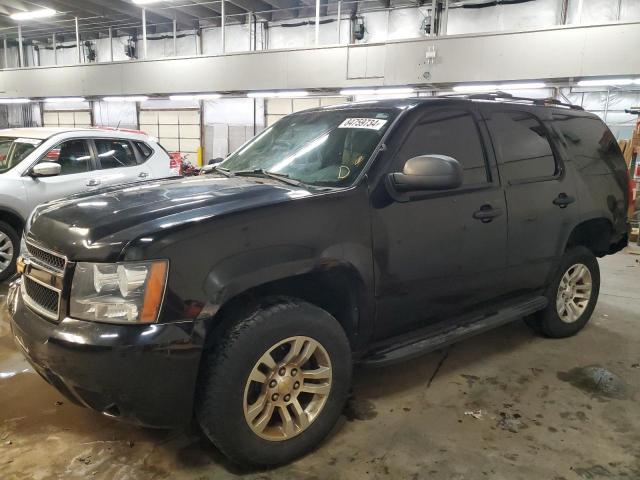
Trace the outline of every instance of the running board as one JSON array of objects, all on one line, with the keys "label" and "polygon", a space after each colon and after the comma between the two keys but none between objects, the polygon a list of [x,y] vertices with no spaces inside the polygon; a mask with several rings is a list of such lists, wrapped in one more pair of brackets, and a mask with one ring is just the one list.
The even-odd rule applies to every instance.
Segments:
[{"label": "running board", "polygon": [[433,326],[425,330],[403,335],[394,339],[387,340],[384,344],[373,348],[361,359],[359,363],[366,366],[385,366],[414,358],[436,350],[459,341],[485,332],[519,319],[543,309],[548,305],[547,297],[539,296],[524,302],[464,323],[446,326]]}]

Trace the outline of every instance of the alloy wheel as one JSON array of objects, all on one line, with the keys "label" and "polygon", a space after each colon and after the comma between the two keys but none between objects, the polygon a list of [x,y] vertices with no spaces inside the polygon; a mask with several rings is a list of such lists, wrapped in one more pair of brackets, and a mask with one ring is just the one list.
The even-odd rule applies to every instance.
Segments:
[{"label": "alloy wheel", "polygon": [[264,353],[254,366],[246,382],[243,404],[245,420],[253,432],[260,437],[272,441],[281,441],[290,439],[305,431],[318,417],[325,405],[331,390],[332,382],[332,370],[330,357],[324,347],[316,340],[303,336],[294,336],[277,343]]},{"label": "alloy wheel", "polygon": [[4,272],[10,265],[12,261],[14,254],[14,246],[12,241],[10,237],[6,234],[0,231],[0,273]]},{"label": "alloy wheel", "polygon": [[556,303],[556,310],[561,321],[568,323],[572,323],[578,320],[587,308],[592,295],[592,278],[590,270],[583,264],[575,264],[568,269],[562,277],[558,289]]}]

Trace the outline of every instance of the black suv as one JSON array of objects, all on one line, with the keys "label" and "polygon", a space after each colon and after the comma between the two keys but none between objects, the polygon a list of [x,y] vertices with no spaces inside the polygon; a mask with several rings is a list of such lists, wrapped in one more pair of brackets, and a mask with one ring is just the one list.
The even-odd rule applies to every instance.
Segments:
[{"label": "black suv", "polygon": [[205,433],[220,450],[237,462],[266,466],[286,462],[314,448],[333,427],[349,394],[353,362],[378,366],[407,359],[520,318],[547,337],[569,337],[585,327],[597,302],[600,278],[596,258],[617,252],[628,243],[629,176],[615,138],[599,118],[570,105],[490,95],[475,97],[415,99],[358,103],[305,111],[285,117],[202,176],[148,182],[102,190],[99,194],[78,196],[40,206],[28,221],[19,269],[22,275],[13,282],[8,300],[15,339],[37,371],[68,398],[110,416],[150,426],[173,427],[188,424],[194,415]]}]

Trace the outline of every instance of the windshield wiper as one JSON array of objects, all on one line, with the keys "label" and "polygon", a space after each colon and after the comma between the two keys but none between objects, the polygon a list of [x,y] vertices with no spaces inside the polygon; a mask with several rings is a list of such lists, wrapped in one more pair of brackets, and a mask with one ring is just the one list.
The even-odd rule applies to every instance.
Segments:
[{"label": "windshield wiper", "polygon": [[300,181],[292,179],[286,174],[281,174],[264,170],[265,169],[255,169],[253,170],[244,170],[233,172],[235,176],[251,176],[264,177],[274,179],[290,185],[301,187],[308,188],[308,185]]},{"label": "windshield wiper", "polygon": [[227,177],[233,177],[234,173],[227,169],[223,167],[221,167],[217,165],[207,165],[202,168],[202,170],[205,174],[213,172],[221,173],[223,175]]}]

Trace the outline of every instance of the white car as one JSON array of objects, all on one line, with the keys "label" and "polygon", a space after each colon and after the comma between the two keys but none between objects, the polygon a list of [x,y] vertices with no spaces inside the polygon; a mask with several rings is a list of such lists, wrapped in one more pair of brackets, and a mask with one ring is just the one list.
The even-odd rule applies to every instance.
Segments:
[{"label": "white car", "polygon": [[168,177],[177,174],[170,167],[170,156],[153,138],[141,132],[99,128],[74,129],[70,128],[19,128],[0,131],[0,281],[6,279],[14,272],[21,234],[26,220],[34,208],[41,203],[79,193],[87,192],[111,185]]}]

